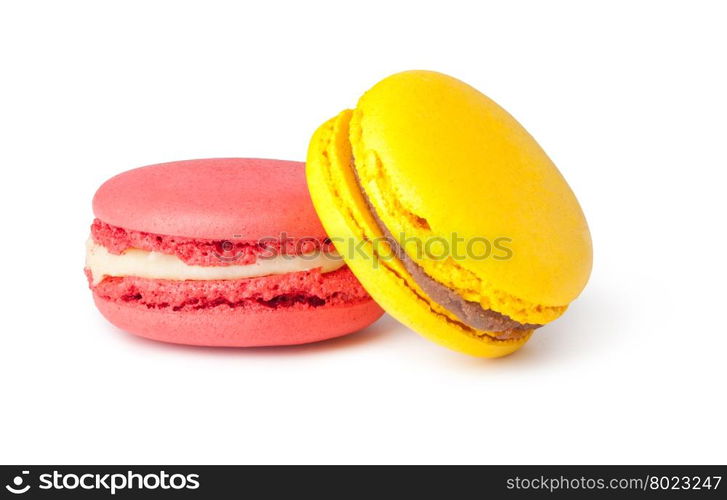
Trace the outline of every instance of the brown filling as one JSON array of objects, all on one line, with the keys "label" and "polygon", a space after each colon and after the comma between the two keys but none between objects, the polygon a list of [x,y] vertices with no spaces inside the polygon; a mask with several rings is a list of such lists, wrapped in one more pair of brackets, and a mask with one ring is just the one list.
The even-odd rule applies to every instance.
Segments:
[{"label": "brown filling", "polygon": [[412,260],[393,236],[379,216],[362,187],[352,158],[351,167],[363,198],[373,218],[397,257],[420,288],[426,293],[429,298],[450,312],[466,325],[477,330],[498,333],[493,337],[499,340],[510,340],[526,336],[528,331],[543,326],[539,324],[519,323],[508,316],[490,309],[483,308],[479,303],[466,300],[455,291],[435,280],[424,271],[421,266]]}]

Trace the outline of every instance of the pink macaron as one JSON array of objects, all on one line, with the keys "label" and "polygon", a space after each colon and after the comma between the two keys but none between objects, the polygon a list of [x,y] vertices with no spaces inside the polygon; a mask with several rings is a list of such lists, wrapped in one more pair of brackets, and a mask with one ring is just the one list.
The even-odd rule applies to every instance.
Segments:
[{"label": "pink macaron", "polygon": [[151,339],[182,344],[213,346],[265,346],[302,344],[340,336],[362,329],[384,313],[361,286],[327,238],[312,205],[306,185],[304,164],[290,161],[228,158],[172,162],[134,169],[111,178],[100,187],[92,200],[95,217],[88,242],[85,271],[98,309],[113,324],[126,331]]}]

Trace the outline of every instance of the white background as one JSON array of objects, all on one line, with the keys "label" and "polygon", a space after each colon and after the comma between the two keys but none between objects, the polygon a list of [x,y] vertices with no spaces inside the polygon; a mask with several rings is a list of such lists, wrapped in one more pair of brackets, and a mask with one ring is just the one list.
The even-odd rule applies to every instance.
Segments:
[{"label": "white background", "polygon": [[[3,2],[0,13],[0,175],[2,218],[2,333],[0,337],[0,462],[14,463],[726,463],[725,397],[725,194],[727,90],[725,9],[719,2],[602,2],[496,2],[331,2],[205,2]],[[94,190],[107,178],[129,168],[165,161],[218,156],[251,156],[304,160],[309,136],[322,121],[355,104],[358,95],[389,73],[414,68],[439,70],[461,78],[497,100],[528,128],[559,166],[583,204],[594,238],[595,266],[589,286],[562,319],[541,329],[521,352],[501,360],[472,359],[431,344],[387,316],[362,333],[316,345],[276,349],[225,350],[171,346],[135,338],[107,324],[93,306],[82,269]]]}]

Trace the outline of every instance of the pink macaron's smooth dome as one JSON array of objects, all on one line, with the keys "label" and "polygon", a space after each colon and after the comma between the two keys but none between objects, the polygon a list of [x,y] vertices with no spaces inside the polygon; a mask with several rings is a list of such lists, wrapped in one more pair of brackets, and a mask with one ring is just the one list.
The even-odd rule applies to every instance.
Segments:
[{"label": "pink macaron's smooth dome", "polygon": [[142,167],[122,173],[106,181],[97,191],[93,200],[93,210],[96,217],[106,223],[123,228],[157,234],[216,240],[234,239],[255,240],[280,237],[281,232],[294,239],[325,237],[325,232],[313,208],[306,185],[304,163],[291,161],[238,158],[222,158],[171,162]]}]

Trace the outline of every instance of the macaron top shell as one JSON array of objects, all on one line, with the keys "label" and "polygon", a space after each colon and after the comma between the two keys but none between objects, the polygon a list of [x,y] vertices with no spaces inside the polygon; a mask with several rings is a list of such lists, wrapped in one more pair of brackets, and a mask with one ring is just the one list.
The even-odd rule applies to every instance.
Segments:
[{"label": "macaron top shell", "polygon": [[[410,254],[427,272],[468,299],[488,305],[501,301],[497,309],[521,321],[546,322],[557,317],[585,286],[591,270],[592,252],[588,227],[578,202],[562,175],[538,144],[516,120],[494,102],[472,87],[456,79],[436,72],[408,71],[384,79],[365,94],[350,117],[350,141],[359,181],[379,217],[395,236],[401,233],[425,239],[439,237],[449,240],[456,235],[466,244],[474,238],[509,238],[510,259],[481,258],[449,259],[422,259]],[[539,318],[537,310],[527,311],[527,306],[541,310],[553,308]]]},{"label": "macaron top shell", "polygon": [[239,239],[254,241],[266,238],[278,238],[283,230],[291,238],[325,238],[325,232],[313,208],[305,181],[305,171],[302,163],[293,161],[229,158],[225,159],[203,159],[165,163],[143,167],[128,171],[111,178],[100,187],[93,199],[93,211],[97,218],[110,225],[156,234],[215,240]]}]

